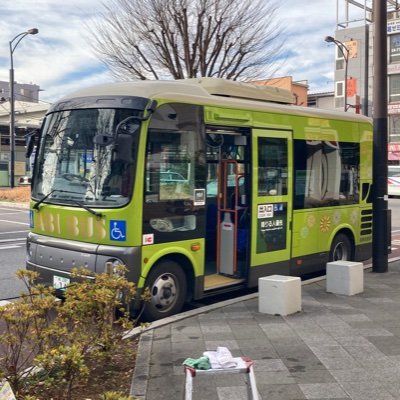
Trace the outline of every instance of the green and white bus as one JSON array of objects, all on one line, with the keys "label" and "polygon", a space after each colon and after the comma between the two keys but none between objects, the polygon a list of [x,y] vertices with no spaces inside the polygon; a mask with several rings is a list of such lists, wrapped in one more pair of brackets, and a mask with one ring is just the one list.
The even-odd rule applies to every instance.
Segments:
[{"label": "green and white bus", "polygon": [[290,92],[271,87],[259,86],[212,78],[172,81],[149,81],[114,83],[81,90],[55,103],[48,112],[36,143],[36,155],[32,186],[31,229],[28,238],[27,268],[39,272],[43,281],[60,291],[71,282],[70,268],[84,266],[97,274],[121,263],[128,267],[127,277],[137,284],[139,293],[149,286],[152,300],[144,307],[147,319],[158,319],[179,312],[185,302],[224,292],[257,286],[259,278],[271,274],[298,276],[324,269],[329,260],[365,260],[371,257],[372,225],[372,125],[370,119],[359,115],[295,106]]}]

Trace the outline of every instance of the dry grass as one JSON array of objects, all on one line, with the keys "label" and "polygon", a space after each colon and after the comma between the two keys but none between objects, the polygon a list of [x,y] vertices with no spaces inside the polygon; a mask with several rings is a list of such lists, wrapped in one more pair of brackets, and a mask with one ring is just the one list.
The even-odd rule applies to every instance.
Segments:
[{"label": "dry grass", "polygon": [[30,198],[30,186],[25,186],[21,187],[16,187],[12,189],[6,188],[0,188],[0,201],[21,202],[29,202]]}]

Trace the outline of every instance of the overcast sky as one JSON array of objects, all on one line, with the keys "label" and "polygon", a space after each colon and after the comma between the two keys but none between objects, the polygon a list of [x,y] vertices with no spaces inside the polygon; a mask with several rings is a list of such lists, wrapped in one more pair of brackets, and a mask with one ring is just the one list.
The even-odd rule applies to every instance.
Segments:
[{"label": "overcast sky", "polygon": [[[52,102],[78,88],[100,83],[109,82],[113,79],[106,69],[93,54],[85,38],[85,21],[95,16],[101,9],[101,0],[0,0],[0,81],[8,81],[10,64],[9,41],[18,34],[34,27],[39,29],[39,34],[25,37],[20,43],[14,53],[15,80],[19,83],[34,83],[44,90],[40,95],[40,100]],[[284,51],[287,59],[275,76],[284,76],[291,75],[295,81],[308,80],[311,93],[333,90],[333,74],[335,50],[334,45],[324,42],[325,35],[334,35],[336,24],[336,0],[281,0],[278,16],[287,36]]]}]

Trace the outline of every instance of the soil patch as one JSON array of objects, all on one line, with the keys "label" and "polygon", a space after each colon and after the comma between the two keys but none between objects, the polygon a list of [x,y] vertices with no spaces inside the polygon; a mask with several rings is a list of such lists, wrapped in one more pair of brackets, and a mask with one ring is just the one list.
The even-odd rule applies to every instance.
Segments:
[{"label": "soil patch", "polygon": [[31,193],[30,186],[23,186],[10,189],[12,188],[1,188],[0,191],[0,201],[21,202],[29,202]]}]

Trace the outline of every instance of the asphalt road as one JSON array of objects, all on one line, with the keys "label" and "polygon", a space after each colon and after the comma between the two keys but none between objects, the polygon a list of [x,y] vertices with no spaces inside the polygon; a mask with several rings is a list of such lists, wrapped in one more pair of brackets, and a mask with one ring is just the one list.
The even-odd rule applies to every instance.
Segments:
[{"label": "asphalt road", "polygon": [[[16,278],[15,274],[18,269],[25,268],[25,239],[29,229],[29,213],[27,209],[13,208],[0,204],[0,300],[12,299],[19,296],[24,287],[22,283]],[[400,198],[389,199],[389,207],[392,211],[392,240],[393,252],[388,258],[400,256]]]},{"label": "asphalt road", "polygon": [[16,277],[16,271],[25,267],[25,262],[26,236],[29,230],[29,213],[27,209],[22,209],[5,206],[0,204],[0,300],[17,297],[24,288],[24,285]]}]

